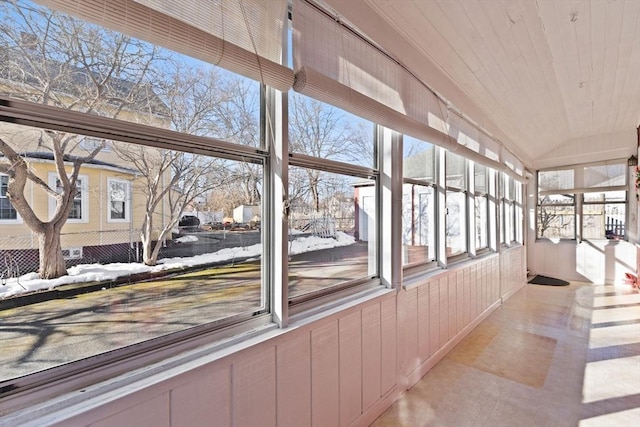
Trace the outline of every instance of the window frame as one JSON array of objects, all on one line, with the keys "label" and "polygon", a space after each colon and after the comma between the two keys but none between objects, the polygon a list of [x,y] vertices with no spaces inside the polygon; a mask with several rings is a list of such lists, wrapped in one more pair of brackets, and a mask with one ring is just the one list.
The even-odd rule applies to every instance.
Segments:
[{"label": "window frame", "polygon": [[[445,149],[444,156],[444,185],[445,203],[444,210],[445,214],[444,219],[444,225],[445,229],[444,234],[445,239],[444,246],[446,256],[447,264],[471,257],[470,233],[471,215],[469,207],[470,192],[469,190],[470,160],[463,156],[459,155]],[[462,240],[465,246],[464,252],[448,255],[448,247],[446,241],[447,237],[449,212],[448,201],[449,198],[448,193],[458,193],[462,195],[463,201],[462,207],[464,208],[464,213],[460,214],[460,218],[464,223],[464,232],[464,236]],[[455,155],[461,159],[463,163],[462,187],[449,186],[447,165],[448,163],[447,156]]]},{"label": "window frame", "polygon": [[[585,195],[591,193],[608,193],[605,191],[595,191],[593,192],[585,193],[581,194],[581,209],[582,207],[581,215],[583,219],[581,225],[581,240],[629,240],[629,234],[628,229],[629,215],[628,209],[629,207],[629,191],[624,191],[624,201],[585,201]],[[622,238],[610,238],[606,237],[606,225],[605,228],[605,236],[600,238],[588,238],[584,237],[586,224],[584,210],[584,206],[598,206],[598,205],[603,207],[603,211],[607,205],[623,205],[625,210],[624,216],[625,220],[623,225],[624,231]]]},{"label": "window frame", "polygon": [[[404,185],[412,185],[412,191],[415,191],[415,187],[428,187],[432,189],[433,193],[433,204],[430,209],[431,216],[433,219],[433,230],[430,230],[432,235],[430,240],[433,242],[433,257],[429,257],[429,251],[427,254],[427,260],[410,263],[411,262],[404,263],[403,261],[402,267],[407,273],[412,274],[417,270],[428,270],[437,267],[437,207],[436,207],[438,198],[437,193],[437,187],[435,183],[426,181],[422,181],[408,178],[403,178],[402,183],[402,194],[404,198]],[[412,229],[414,228],[414,224],[412,224]],[[422,246],[429,246],[425,245],[419,245]],[[405,218],[401,218],[402,221]]]},{"label": "window frame", "polygon": [[[229,347],[230,342],[222,339],[234,337],[233,343],[241,333],[243,340],[278,327],[273,318],[272,287],[269,281],[273,268],[261,260],[260,279],[261,308],[230,316],[106,352],[97,354],[0,382],[0,396],[4,410],[11,411],[34,402],[32,396],[42,399],[48,398],[126,373],[128,377],[137,375],[133,370],[206,345],[208,349]],[[262,218],[266,225],[259,230],[263,254],[268,255],[272,237],[271,216],[267,193],[273,190],[270,150],[266,148],[266,117],[277,116],[277,108],[265,107],[264,96],[265,87],[260,65],[266,65],[255,59],[255,52],[247,51],[243,58],[251,58],[256,65],[254,73],[245,73],[253,76],[252,81],[259,86],[260,100],[258,125],[255,134],[261,147],[244,146],[223,140],[172,131],[162,127],[146,126],[141,124],[49,106],[14,98],[10,94],[0,96],[3,108],[0,114],[0,120],[43,130],[53,130],[72,133],[89,138],[120,141],[151,147],[170,149],[196,154],[203,154],[248,163],[260,164],[262,170],[264,197],[260,201]],[[80,173],[81,184],[80,203],[81,218],[67,218],[65,223],[89,223],[89,177]],[[281,76],[276,78],[267,72],[267,80],[277,85],[282,80],[280,90],[286,90],[293,79],[293,71],[274,62],[270,68],[279,68]],[[55,199],[45,195],[48,201],[41,200],[43,214],[52,217],[55,210]],[[56,173],[43,171],[42,177],[55,192],[56,189]],[[236,68],[244,69],[247,61],[236,64]],[[200,357],[203,353],[199,350],[188,358]],[[145,367],[143,377],[148,376],[150,371]],[[100,206],[106,200],[100,195]],[[230,49],[232,56],[239,49]],[[229,71],[240,76],[239,70]],[[221,341],[212,345],[212,340]],[[100,186],[105,182],[100,178]]]},{"label": "window frame", "polygon": [[[430,250],[427,254],[427,260],[422,260],[411,263],[410,262],[404,263],[404,255],[402,258],[402,268],[406,275],[411,275],[432,270],[438,267],[438,228],[439,224],[438,217],[438,185],[437,185],[439,153],[440,148],[436,145],[426,141],[406,135],[402,135],[402,142],[403,152],[399,160],[402,164],[402,173],[401,191],[403,200],[405,194],[404,189],[405,185],[412,185],[412,191],[415,191],[415,186],[424,187],[430,187],[433,192],[433,203],[430,209],[430,213],[432,220],[432,226],[430,230],[431,236],[430,242],[433,243],[433,257],[429,256]],[[430,166],[433,177],[406,177],[406,173],[405,162],[412,157],[405,157],[404,152],[407,146],[407,138],[411,138],[413,144],[424,144],[427,149],[416,154],[417,155],[428,150],[433,150],[431,165],[426,165],[425,169],[428,173]],[[403,223],[401,227],[405,225],[402,209],[400,210],[401,220]],[[412,231],[414,228],[414,224],[412,224]],[[400,246],[405,246],[402,242]]]},{"label": "window frame", "polygon": [[[346,281],[300,295],[294,297],[288,296],[288,305],[292,314],[297,314],[314,307],[330,299],[337,298],[346,295],[342,292],[351,292],[355,289],[373,284],[380,285],[380,253],[378,244],[380,237],[380,223],[379,219],[380,205],[380,191],[379,170],[356,165],[351,165],[333,160],[321,159],[298,153],[289,152],[289,168],[306,168],[330,173],[371,180],[374,186],[376,219],[375,230],[375,251],[376,273],[367,275],[363,277]],[[375,138],[372,134],[372,144]]]},{"label": "window frame", "polygon": [[523,188],[522,183],[518,181],[507,173],[502,171],[500,180],[501,184],[500,198],[501,238],[501,245],[505,247],[511,247],[523,244],[523,218],[522,194]]},{"label": "window frame", "polygon": [[[131,222],[131,205],[132,199],[131,186],[131,182],[127,180],[119,178],[111,177],[107,177],[107,223],[127,223]],[[124,218],[113,218],[112,215],[113,212],[111,208],[111,203],[114,201],[111,199],[112,187],[111,188],[112,183],[121,183],[125,184],[125,188],[124,213]]]},{"label": "window frame", "polygon": [[[310,97],[304,94],[295,92],[291,96],[300,97],[299,101],[294,101],[289,98],[287,103],[288,107],[284,112],[289,135],[286,147],[286,153],[281,153],[287,156],[288,163],[287,172],[287,184],[290,184],[289,179],[291,168],[300,168],[309,169],[371,181],[374,187],[375,203],[374,245],[375,255],[369,254],[369,258],[375,261],[375,272],[370,272],[372,266],[368,266],[369,274],[362,277],[348,280],[306,293],[292,297],[287,290],[286,295],[288,312],[293,315],[299,315],[314,309],[327,302],[334,302],[354,292],[380,286],[381,256],[380,246],[381,230],[381,206],[380,157],[381,153],[379,149],[382,127],[367,119],[334,105],[328,104],[320,99]],[[372,158],[365,165],[350,163],[346,160],[316,156],[295,150],[291,145],[291,125],[293,114],[292,109],[296,102],[307,102],[306,98],[336,110],[341,118],[335,122],[339,127],[343,120],[360,120],[367,125],[371,125],[370,142]],[[291,212],[290,200],[287,200],[287,217]],[[286,188],[287,194],[290,189]]]},{"label": "window frame", "polygon": [[[80,201],[80,218],[73,218],[70,216],[65,220],[67,224],[85,224],[90,222],[89,213],[89,199],[88,195],[89,191],[89,180],[88,175],[81,173],[77,177],[76,185],[80,190],[80,197],[78,197],[77,190],[73,201],[71,203],[75,203],[76,199]],[[48,184],[53,191],[57,191],[57,185],[58,175],[54,172],[48,172]],[[52,218],[55,212],[56,204],[54,197],[48,197],[49,218]],[[73,205],[68,215],[71,215],[75,211]]]},{"label": "window frame", "polygon": [[[551,239],[546,236],[540,236],[539,227],[541,207],[546,206],[552,207],[569,206],[573,207],[573,237],[562,237],[558,239],[567,241],[600,240],[591,238],[584,238],[585,233],[584,206],[599,204],[599,202],[584,202],[584,193],[604,193],[612,191],[623,191],[625,195],[625,202],[606,202],[601,204],[617,203],[625,205],[625,235],[623,240],[629,240],[627,228],[629,221],[629,190],[628,185],[629,179],[627,159],[613,159],[604,161],[561,166],[541,169],[536,172],[536,195],[535,234],[536,240]],[[604,182],[611,185],[589,185],[588,179],[585,175],[585,169],[597,167],[598,166],[617,166],[624,169],[624,173],[606,177],[613,181],[622,179],[623,183],[615,182]],[[571,172],[572,180],[571,184],[549,190],[540,190],[540,179],[541,173],[554,171],[563,172]],[[573,198],[573,203],[543,203],[544,198],[552,195],[560,195]]]},{"label": "window frame", "polygon": [[10,210],[15,212],[16,218],[0,218],[0,224],[22,224],[22,219],[19,213],[11,203],[6,194],[6,189],[4,196],[2,193],[2,188],[5,188],[8,186],[8,175],[0,173],[0,180],[7,176],[7,184],[2,184],[1,180],[0,182],[0,199],[5,199],[8,204],[9,202]]},{"label": "window frame", "polygon": [[[489,251],[491,244],[490,245],[491,228],[489,219],[490,213],[490,186],[489,182],[490,170],[489,166],[482,165],[475,162],[474,161],[473,166],[474,190],[473,195],[474,205],[473,222],[476,232],[474,233],[475,237],[474,248],[476,255]],[[478,228],[477,218],[476,214],[478,198],[484,199],[485,207],[485,219],[483,229],[486,242],[485,246],[479,246],[478,243],[479,236],[477,232]],[[476,168],[479,166],[484,169],[484,191],[478,186]]]},{"label": "window frame", "polygon": [[571,203],[559,203],[553,202],[547,203],[543,203],[539,197],[538,202],[536,206],[536,240],[547,239],[555,239],[555,237],[540,236],[539,232],[540,210],[542,206],[554,208],[559,207],[567,207],[573,209],[573,214],[570,215],[573,217],[572,223],[573,225],[573,237],[559,237],[560,240],[577,240],[577,232],[576,219],[578,214],[577,203],[577,199],[574,194],[565,193],[563,196],[571,198],[574,201]]},{"label": "window frame", "polygon": [[[165,359],[170,356],[211,343],[212,339],[219,340],[237,335],[242,332],[256,333],[267,328],[278,328],[273,319],[270,297],[272,291],[268,281],[270,267],[263,261],[260,274],[262,308],[233,315],[130,345],[117,348],[106,353],[97,354],[0,382],[0,386],[9,392],[0,396],[9,406],[25,404],[20,398],[23,392],[53,394],[61,389],[69,390],[78,384],[84,384],[87,375],[97,382],[108,372],[110,377],[128,372],[134,367],[139,367]],[[209,155],[242,162],[256,163],[262,165],[264,180],[268,180],[269,156],[265,149],[242,146],[209,138],[199,137],[159,128],[152,128],[155,136],[149,137],[149,126],[103,117],[96,117],[88,122],[85,113],[49,107],[25,101],[11,99],[7,103],[7,109],[0,114],[0,120],[11,120],[18,124],[40,129],[52,129],[79,134],[100,134],[113,140],[120,140],[112,134],[124,135],[123,141],[146,146]],[[261,242],[264,254],[268,251],[270,227],[261,227]],[[84,179],[82,197],[88,197],[88,176],[79,173],[78,179]],[[48,184],[55,189],[56,172],[48,171],[47,176]],[[262,217],[269,221],[267,202],[262,202]],[[55,201],[48,196],[49,214],[55,209]],[[29,118],[24,120],[15,120],[15,116]],[[66,222],[88,222],[88,221],[70,220]],[[82,199],[87,207],[89,202]]]}]

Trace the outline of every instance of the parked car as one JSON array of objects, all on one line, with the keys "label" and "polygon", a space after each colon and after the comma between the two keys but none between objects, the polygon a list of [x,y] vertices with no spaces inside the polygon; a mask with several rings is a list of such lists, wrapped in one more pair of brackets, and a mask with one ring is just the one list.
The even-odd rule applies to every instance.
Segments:
[{"label": "parked car", "polygon": [[198,217],[191,215],[184,215],[180,220],[178,226],[181,231],[199,231],[200,221]]}]

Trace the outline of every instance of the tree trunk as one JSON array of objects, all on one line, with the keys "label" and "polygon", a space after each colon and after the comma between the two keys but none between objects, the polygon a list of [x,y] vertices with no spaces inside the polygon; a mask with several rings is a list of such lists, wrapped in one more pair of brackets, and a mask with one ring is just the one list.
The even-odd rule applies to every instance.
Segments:
[{"label": "tree trunk", "polygon": [[156,260],[153,257],[153,252],[152,239],[150,234],[143,233],[141,238],[142,244],[142,249],[143,263],[149,266],[153,266],[156,264]]},{"label": "tree trunk", "polygon": [[143,263],[148,266],[152,266],[156,265],[157,261],[157,253],[154,257],[153,245],[152,226],[152,219],[147,217],[142,227],[141,232],[141,236]]},{"label": "tree trunk", "polygon": [[60,234],[61,229],[50,225],[43,233],[38,233],[39,251],[39,274],[41,279],[52,279],[67,275],[66,263],[62,253]]}]

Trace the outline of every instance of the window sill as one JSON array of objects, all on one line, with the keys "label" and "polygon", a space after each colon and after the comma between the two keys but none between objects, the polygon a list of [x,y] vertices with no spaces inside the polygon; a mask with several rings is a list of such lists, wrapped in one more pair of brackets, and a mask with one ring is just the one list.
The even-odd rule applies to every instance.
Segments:
[{"label": "window sill", "polygon": [[[271,321],[272,317],[268,312],[247,320],[192,336],[188,336],[151,348],[145,348],[134,351],[129,348],[124,348],[113,351],[124,353],[119,357],[105,358],[104,354],[29,375],[24,385],[20,385],[21,378],[8,381],[8,385],[15,388],[0,398],[0,415],[11,414],[6,418],[0,418],[0,425],[21,425],[25,422],[31,422],[32,416],[41,416],[53,411],[77,405],[86,399],[102,396],[116,388],[129,387],[150,375],[171,370],[200,357],[233,348],[241,348],[267,332],[277,330],[277,325]],[[150,341],[138,344],[144,348]],[[33,425],[50,425],[46,423]],[[187,333],[183,331],[175,334]]]},{"label": "window sill", "polygon": [[420,264],[409,265],[403,266],[403,278],[410,278],[417,275],[422,275],[427,274],[433,271],[437,271],[440,267],[436,261],[431,261]]},{"label": "window sill", "polygon": [[448,257],[447,258],[447,267],[452,266],[465,261],[472,258],[468,252],[466,252],[454,256]]},{"label": "window sill", "polygon": [[380,279],[373,279],[363,283],[358,283],[357,285],[340,289],[325,295],[319,296],[290,305],[290,322],[296,322],[306,317],[311,316],[318,312],[323,312],[326,310],[330,310],[334,307],[342,307],[343,304],[375,294],[381,290],[387,292],[392,290],[381,285]]},{"label": "window sill", "polygon": [[573,238],[562,238],[558,239],[544,238],[536,238],[535,243],[544,243],[557,244],[561,243],[565,244],[569,243],[574,244],[578,243],[577,239]]},{"label": "window sill", "polygon": [[316,304],[294,314],[290,318],[288,329],[303,326],[321,319],[357,306],[364,303],[370,303],[374,300],[387,297],[396,293],[395,289],[388,288],[378,285],[364,289],[360,288],[358,292],[346,296],[343,294],[338,297],[334,297],[333,300],[321,301],[316,301]]}]

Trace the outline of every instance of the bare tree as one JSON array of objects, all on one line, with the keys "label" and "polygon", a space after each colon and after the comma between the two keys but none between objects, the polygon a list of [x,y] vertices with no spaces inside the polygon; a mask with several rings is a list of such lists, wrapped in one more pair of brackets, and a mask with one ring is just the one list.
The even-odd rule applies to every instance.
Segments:
[{"label": "bare tree", "polygon": [[[211,199],[215,193],[222,194],[224,200],[233,200],[232,194],[244,194],[243,200],[248,204],[259,204],[262,174],[256,165],[245,162],[229,160],[201,155],[118,143],[114,149],[119,157],[140,172],[137,191],[145,195],[144,218],[141,229],[141,240],[143,248],[143,263],[155,266],[162,244],[177,224],[185,209],[199,199]],[[214,68],[187,64],[177,61],[166,61],[162,66],[162,75],[156,83],[154,92],[165,102],[169,126],[176,131],[192,135],[212,137],[253,146],[257,146],[259,142],[258,122],[250,104],[251,97],[247,85],[238,79],[221,76]],[[163,218],[158,218],[160,211]]]},{"label": "bare tree", "polygon": [[[212,67],[186,65],[180,62],[170,61],[164,74],[169,77],[157,86],[156,91],[168,106],[172,128],[180,132],[194,135],[205,136],[256,148],[260,147],[259,114],[259,96],[258,85],[240,77],[223,74]],[[255,205],[261,203],[262,167],[248,162],[238,162],[234,167],[224,168],[226,188],[218,189],[226,193],[225,200],[231,197],[237,201],[235,205],[242,204]]]},{"label": "bare tree", "polygon": [[[550,204],[552,199],[548,196],[543,196],[538,205],[538,223],[539,237],[558,237],[563,236],[563,232],[567,227],[571,227],[573,223],[573,215],[566,214],[567,207],[571,207],[573,205],[558,205]],[[555,230],[555,236],[545,236],[545,232],[550,230]]]},{"label": "bare tree", "polygon": [[[364,158],[369,158],[373,163],[373,146],[371,133],[358,124],[353,123],[338,109],[313,99],[294,94],[289,99],[290,111],[289,118],[290,122],[289,137],[291,151],[315,157],[346,162],[358,162]],[[313,210],[319,211],[321,207],[320,189],[322,172],[316,169],[305,168],[306,181],[305,190],[300,189],[293,191],[299,194],[308,193]]]},{"label": "bare tree", "polygon": [[[571,194],[558,194],[554,196],[546,195],[539,195],[537,210],[537,225],[539,237],[565,237],[566,232],[571,230],[574,225],[574,211],[575,195]],[[538,173],[538,190],[556,190],[566,188],[565,180],[567,179],[565,171],[547,171]],[[552,231],[554,235],[549,236],[544,234]]]},{"label": "bare tree", "polygon": [[[259,92],[255,90],[257,86],[239,77],[225,78],[220,87],[220,91],[224,94],[220,102],[215,105],[215,115],[217,124],[218,136],[222,139],[242,145],[259,148],[261,140],[259,126],[260,115],[259,110]],[[229,186],[227,194],[239,193],[243,195],[238,204],[257,205],[261,202],[262,196],[261,192],[263,175],[263,170],[261,166],[247,162],[239,162],[235,167],[228,170],[228,180]]]},{"label": "bare tree", "polygon": [[196,200],[222,184],[211,171],[220,168],[219,159],[176,151],[146,147],[117,142],[113,147],[119,157],[126,161],[141,173],[134,185],[134,191],[144,194],[144,215],[140,234],[143,252],[143,262],[147,265],[155,265],[163,242],[177,225],[184,209]]},{"label": "bare tree", "polygon": [[[28,100],[32,102],[117,118],[135,119],[143,112],[154,114],[160,105],[155,101],[148,83],[152,65],[157,57],[157,51],[148,45],[130,38],[39,7],[35,7],[12,0],[4,0],[0,5],[0,44],[3,54],[0,70],[3,94]],[[79,136],[57,131],[41,131],[36,151],[49,153],[55,165],[57,188],[53,188],[29,167],[29,157],[5,138],[0,138],[0,152],[4,155],[0,162],[0,172],[8,175],[7,197],[24,222],[39,238],[39,273],[42,278],[55,278],[67,273],[60,243],[60,233],[69,216],[77,190],[78,176],[82,165],[94,160],[104,145],[98,144],[90,150],[81,149]],[[55,211],[49,219],[38,218],[25,193],[28,180],[55,200]]]}]

